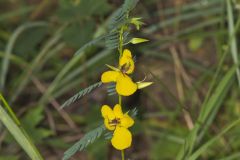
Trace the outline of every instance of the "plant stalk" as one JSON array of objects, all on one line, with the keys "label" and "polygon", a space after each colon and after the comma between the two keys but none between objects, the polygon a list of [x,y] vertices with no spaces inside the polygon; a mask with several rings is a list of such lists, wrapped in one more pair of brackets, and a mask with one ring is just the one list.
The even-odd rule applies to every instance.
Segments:
[{"label": "plant stalk", "polygon": [[122,160],[125,160],[124,151],[125,150],[121,150],[121,152]]}]

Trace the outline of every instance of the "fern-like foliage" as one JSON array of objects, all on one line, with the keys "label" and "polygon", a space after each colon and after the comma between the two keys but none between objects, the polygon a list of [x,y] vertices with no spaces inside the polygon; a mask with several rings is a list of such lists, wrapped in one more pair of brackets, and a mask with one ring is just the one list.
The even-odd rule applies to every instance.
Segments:
[{"label": "fern-like foliage", "polygon": [[61,109],[68,106],[73,103],[80,99],[81,98],[85,95],[90,93],[91,92],[95,89],[101,86],[102,84],[102,82],[97,82],[99,83],[96,83],[80,91],[76,94],[70,98],[62,104]]},{"label": "fern-like foliage", "polygon": [[116,91],[116,84],[115,83],[111,83],[107,86],[107,90],[108,96],[112,96],[117,94]]},{"label": "fern-like foliage", "polygon": [[[118,47],[119,43],[119,32],[117,31],[113,31],[115,32],[111,32],[105,36],[105,43],[107,48],[110,49],[114,49]],[[128,36],[129,34],[129,32],[124,32],[123,35],[123,39],[125,45],[129,40]]]},{"label": "fern-like foliage", "polygon": [[[125,0],[124,4],[114,13],[108,25],[109,32],[106,36],[105,39],[106,47],[110,49],[114,49],[118,47],[119,41],[119,29],[123,26],[128,24],[129,22],[129,12],[135,7],[139,0]],[[123,34],[123,38],[124,44],[128,42],[128,38],[129,32],[127,31],[126,30]]]},{"label": "fern-like foliage", "polygon": [[128,113],[131,117],[135,119],[138,113],[138,111],[136,107],[135,108],[129,111]]},{"label": "fern-like foliage", "polygon": [[105,38],[105,44],[108,49],[116,49],[114,48],[118,47],[119,39],[119,33],[117,31],[113,31],[115,32],[112,32],[108,34],[107,35]]},{"label": "fern-like foliage", "polygon": [[[129,13],[136,5],[137,4],[139,0],[125,0],[124,4],[113,14],[108,24],[108,33],[95,39],[86,44],[78,50],[75,54],[79,54],[83,52],[90,47],[94,46],[95,45],[102,40],[105,39],[105,43],[107,48],[110,49],[114,49],[118,47],[119,43],[119,29],[126,25],[130,24]],[[93,130],[87,133],[82,139],[77,142],[65,152],[64,153],[64,157],[61,159],[66,160],[67,160],[71,158],[76,152],[81,151],[85,148],[90,144],[92,143],[103,134],[106,129],[103,123],[100,126]],[[81,91],[66,101],[61,107],[62,108],[68,106],[88,93],[89,93],[96,88],[100,87],[103,83],[99,82]],[[128,37],[129,33],[126,29],[123,34],[123,42],[125,45],[128,41]],[[108,87],[108,94],[116,94],[115,85],[114,83],[114,85]],[[132,116],[130,117],[136,117],[137,113],[137,109],[135,108],[127,113]],[[111,138],[112,134],[112,133],[108,132],[105,134],[105,138]]]},{"label": "fern-like foliage", "polygon": [[123,5],[115,12],[110,21],[108,27],[110,31],[113,31],[119,28],[125,23],[126,23],[129,17],[129,12],[133,9],[134,9],[139,0],[125,0]]},{"label": "fern-like foliage", "polygon": [[[89,48],[96,45],[98,43],[102,40],[105,39],[105,44],[108,49],[114,49],[118,47],[119,37],[119,28],[128,23],[129,23],[129,12],[135,7],[139,0],[125,0],[124,4],[113,14],[108,24],[108,33],[97,38],[89,42],[84,45],[79,49],[76,51],[75,55],[77,55],[85,51]],[[125,32],[123,37],[124,43],[124,44],[128,42],[128,38],[127,37],[129,33],[127,32]]]},{"label": "fern-like foliage", "polygon": [[101,136],[103,132],[106,129],[104,125],[105,124],[101,124],[100,126],[93,130],[89,132],[80,140],[76,143],[70,148],[65,152],[64,153],[64,158],[63,156],[62,160],[67,160],[73,156],[76,152],[81,151],[85,148],[90,144],[94,142],[95,140]]}]

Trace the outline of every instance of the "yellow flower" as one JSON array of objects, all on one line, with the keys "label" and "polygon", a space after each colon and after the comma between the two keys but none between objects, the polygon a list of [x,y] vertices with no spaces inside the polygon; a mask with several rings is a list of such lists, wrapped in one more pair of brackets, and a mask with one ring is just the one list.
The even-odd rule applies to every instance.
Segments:
[{"label": "yellow flower", "polygon": [[[101,79],[101,80],[103,83],[116,82],[116,90],[119,95],[126,96],[132,95],[138,89],[139,89],[143,88],[142,82],[136,82],[138,83],[133,82],[131,78],[128,75],[132,73],[133,73],[135,67],[130,50],[126,49],[123,52],[123,54],[119,61],[119,68],[117,68],[107,65],[113,70],[111,71],[107,71],[102,74]],[[149,85],[152,84],[153,83],[149,82],[148,81]],[[145,85],[145,87],[148,86],[148,85]],[[141,87],[138,86],[142,85],[141,86]]]},{"label": "yellow flower", "polygon": [[134,121],[127,113],[123,114],[121,106],[118,104],[116,104],[113,109],[113,110],[107,105],[103,105],[101,109],[101,112],[104,119],[104,123],[107,129],[113,131],[114,131],[113,136],[111,140],[112,145],[117,149],[119,150],[123,150],[131,146],[132,139],[132,135],[130,131],[127,129],[130,127],[134,124]]}]

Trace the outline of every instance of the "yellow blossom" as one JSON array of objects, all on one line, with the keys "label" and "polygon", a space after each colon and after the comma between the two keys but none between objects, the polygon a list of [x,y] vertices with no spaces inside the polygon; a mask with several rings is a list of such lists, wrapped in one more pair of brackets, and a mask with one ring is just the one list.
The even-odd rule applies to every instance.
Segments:
[{"label": "yellow blossom", "polygon": [[126,96],[132,95],[138,89],[144,88],[143,87],[139,87],[142,82],[140,82],[136,83],[132,81],[131,77],[128,76],[128,75],[133,73],[135,68],[134,62],[132,56],[131,51],[127,49],[125,49],[122,56],[119,60],[119,67],[117,68],[107,65],[113,70],[111,71],[107,71],[102,74],[101,79],[101,80],[103,83],[116,82],[116,90],[119,95]]},{"label": "yellow blossom", "polygon": [[112,145],[117,149],[119,150],[123,150],[131,146],[132,139],[132,135],[130,131],[127,129],[130,127],[134,124],[134,121],[127,113],[123,114],[121,106],[118,104],[116,104],[112,110],[108,105],[103,105],[101,109],[101,112],[104,119],[104,123],[107,129],[113,131],[114,131],[113,136],[111,140]]}]

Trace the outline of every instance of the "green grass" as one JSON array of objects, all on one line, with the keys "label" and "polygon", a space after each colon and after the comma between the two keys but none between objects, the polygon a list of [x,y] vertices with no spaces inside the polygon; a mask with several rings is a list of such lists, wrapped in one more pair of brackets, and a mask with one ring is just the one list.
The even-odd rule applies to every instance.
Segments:
[{"label": "green grass", "polygon": [[[41,160],[43,159],[36,147],[34,145],[29,136],[22,127],[20,122],[13,112],[10,107],[7,103],[3,96],[0,93],[0,102],[4,104],[2,105],[0,105],[0,119],[1,121],[11,134],[22,148],[28,155],[32,160]],[[7,110],[7,111],[5,110],[6,108]]]},{"label": "green grass", "polygon": [[[139,113],[136,122],[136,126],[132,129],[134,137],[134,146],[126,154],[129,159],[176,159],[180,160],[209,159],[230,160],[239,159],[240,155],[239,126],[239,85],[240,81],[239,68],[239,55],[238,38],[240,21],[235,2],[228,0],[220,0],[192,1],[180,0],[178,5],[176,1],[151,0],[147,1],[140,1],[132,14],[143,18],[146,23],[140,33],[136,32],[129,36],[151,39],[146,44],[134,46],[128,45],[136,57],[136,73],[133,78],[140,81],[146,76],[147,80],[154,81],[154,85],[130,98],[123,99],[126,108],[138,106]],[[60,110],[61,105],[69,98],[90,85],[100,81],[101,73],[108,68],[104,64],[116,65],[117,50],[106,48],[105,39],[100,39],[102,35],[106,34],[107,27],[119,4],[114,2],[110,3],[104,0],[78,1],[59,1],[55,4],[51,2],[31,5],[27,2],[19,1],[8,2],[4,1],[0,2],[0,6],[5,6],[0,12],[0,89],[9,103],[13,108],[7,110],[8,105],[0,103],[0,118],[6,129],[0,126],[0,159],[10,155],[19,160],[26,159],[26,155],[18,150],[20,145],[30,157],[39,156],[37,149],[33,145],[35,133],[28,133],[29,138],[22,129],[27,131],[29,126],[19,125],[19,121],[25,120],[26,116],[33,113],[32,108],[43,107],[43,112],[34,113],[43,118],[34,124],[35,130],[43,136],[44,141],[36,143],[46,160],[52,155],[56,155],[53,159],[60,159],[67,148],[79,140],[85,132],[93,128],[97,123],[101,121],[100,108],[102,104],[107,103],[114,104],[117,100],[112,96],[107,96],[107,90],[104,85],[78,100],[63,110]],[[111,150],[106,140],[100,140],[89,146],[84,152],[80,152],[75,158],[82,159],[86,158],[99,160],[107,153],[113,159],[112,155],[120,156]],[[186,115],[187,113],[194,126],[191,130],[187,125]],[[13,144],[6,130],[10,132],[19,144]],[[170,48],[176,48],[178,58],[172,56]],[[184,98],[179,98],[177,84],[183,87],[180,95]],[[55,133],[50,136],[44,132],[43,128]],[[181,63],[182,68],[174,68],[177,61]],[[91,40],[100,36],[96,41]],[[17,114],[16,118],[12,110]]]}]

